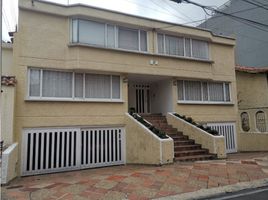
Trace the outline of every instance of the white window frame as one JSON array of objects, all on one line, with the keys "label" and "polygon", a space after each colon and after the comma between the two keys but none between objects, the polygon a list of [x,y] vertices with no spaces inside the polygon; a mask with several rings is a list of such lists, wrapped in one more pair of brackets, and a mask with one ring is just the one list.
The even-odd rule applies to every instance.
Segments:
[{"label": "white window frame", "polygon": [[[63,101],[88,102],[123,102],[122,95],[122,82],[123,84],[122,78],[119,74],[107,73],[84,72],[78,72],[69,70],[49,69],[39,68],[33,67],[29,67],[27,71],[27,95],[25,99],[25,100],[36,101]],[[66,72],[72,72],[72,97],[43,97],[42,94],[43,71],[43,70]],[[111,84],[110,87],[111,87],[110,94],[110,98],[89,98],[85,97],[85,76],[86,74],[107,75],[109,75]],[[39,91],[40,89],[40,95],[38,96],[30,96],[30,77],[31,69],[40,70],[40,86]],[[78,73],[83,74],[83,97],[75,97],[75,73]],[[112,91],[112,76],[119,76],[120,80],[119,86],[120,88],[120,96],[117,100],[117,98],[113,98]]]},{"label": "white window frame", "polygon": [[[177,103],[184,104],[234,104],[232,103],[231,88],[231,83],[229,82],[211,81],[206,81],[183,79],[184,80],[180,79],[176,81],[182,81],[183,91],[183,100],[179,100],[178,97],[178,85],[177,88]],[[187,100],[185,98],[185,81],[196,81],[200,82],[201,88],[201,98],[203,99],[201,101],[197,101]],[[210,83],[222,83],[224,90],[223,88],[224,96],[224,101],[210,101],[210,97],[209,86]],[[208,100],[206,101],[203,100],[204,98],[203,82],[204,83],[208,84],[207,85]],[[229,86],[229,93],[230,99],[228,102],[226,98],[226,93],[225,86],[227,83]]]},{"label": "white window frame", "polygon": [[[96,21],[88,19],[80,18],[71,18],[70,20],[70,24],[71,28],[70,29],[70,33],[71,37],[70,38],[70,42],[73,44],[84,44],[88,46],[98,47],[102,48],[113,49],[118,49],[124,51],[137,52],[144,53],[148,53],[149,51],[148,33],[149,32],[143,29],[128,27],[114,24],[110,23],[100,22],[102,21]],[[104,25],[104,30],[105,30],[104,34],[105,36],[104,40],[105,42],[104,46],[91,44],[89,43],[83,43],[79,41],[79,20],[85,20],[94,22],[99,23]],[[138,50],[134,50],[130,49],[119,48],[118,42],[119,32],[119,28],[121,27],[127,29],[135,30],[138,31]],[[108,25],[113,26],[114,26],[115,46],[113,47],[108,47],[108,33],[107,29]],[[141,44],[140,35],[141,31],[144,31],[146,34],[146,51],[141,50]],[[73,20],[77,20],[77,42],[74,42],[72,32],[73,34]]]},{"label": "white window frame", "polygon": [[[202,58],[194,57],[193,54],[192,42],[193,38],[180,36],[175,36],[170,34],[160,33],[162,32],[157,32],[157,54],[161,55],[165,55],[173,57],[186,58],[194,59],[199,60],[203,60],[207,61],[210,60],[210,53],[209,42],[204,40],[199,40],[202,41],[207,42],[208,46],[208,58]],[[166,51],[166,43],[165,45],[166,36],[178,37],[183,38],[183,55],[175,55],[167,54]],[[165,53],[159,53],[158,40],[158,34],[162,34],[163,36],[163,46],[164,44],[163,51]],[[186,56],[186,44],[185,40],[188,39],[190,40],[190,56]],[[195,39],[193,40],[197,40],[199,39]]]}]

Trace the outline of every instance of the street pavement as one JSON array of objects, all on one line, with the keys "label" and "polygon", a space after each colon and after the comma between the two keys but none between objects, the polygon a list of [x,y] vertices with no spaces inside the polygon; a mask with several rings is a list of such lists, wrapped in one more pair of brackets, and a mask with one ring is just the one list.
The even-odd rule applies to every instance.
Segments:
[{"label": "street pavement", "polygon": [[263,186],[263,184],[268,184],[268,152],[258,153],[237,154],[229,155],[227,160],[221,160],[205,161],[185,163],[178,163],[162,166],[156,166],[134,165],[118,166],[94,169],[90,169],[77,171],[25,177],[15,179],[9,185],[3,186],[1,192],[3,200],[20,200],[24,199],[39,200],[64,200],[105,199],[109,200],[130,199],[188,199],[197,199],[209,195],[213,195],[237,189],[242,189],[258,187],[258,182],[263,182],[259,186]]}]

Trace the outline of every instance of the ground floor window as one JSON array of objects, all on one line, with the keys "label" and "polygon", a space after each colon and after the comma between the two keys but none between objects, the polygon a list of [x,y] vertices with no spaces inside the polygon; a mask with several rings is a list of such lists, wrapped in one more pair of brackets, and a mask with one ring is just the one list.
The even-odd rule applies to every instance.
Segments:
[{"label": "ground floor window", "polygon": [[256,126],[258,131],[262,132],[266,132],[266,124],[265,113],[262,111],[258,111],[256,114]]},{"label": "ground floor window", "polygon": [[182,80],[178,80],[177,84],[178,90],[178,101],[183,102],[213,102],[218,103],[222,102],[222,103],[231,101],[230,94],[230,83],[224,82],[214,82],[202,81]]},{"label": "ground floor window", "polygon": [[34,68],[30,68],[28,71],[29,75],[28,88],[29,92],[28,93],[29,99],[54,99],[87,100],[121,100],[121,83],[119,75],[96,74],[90,73],[80,73],[68,71],[51,70]]}]

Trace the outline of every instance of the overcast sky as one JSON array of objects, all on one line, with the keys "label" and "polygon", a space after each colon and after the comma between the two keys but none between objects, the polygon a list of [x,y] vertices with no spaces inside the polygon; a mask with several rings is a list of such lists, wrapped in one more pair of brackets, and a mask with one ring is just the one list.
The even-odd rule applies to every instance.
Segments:
[{"label": "overcast sky", "polygon": [[[168,0],[45,0],[48,1],[65,4],[70,4],[81,3],[97,7],[99,7],[117,11],[126,13],[155,19],[182,24],[186,24],[188,25],[195,26],[199,23],[191,23],[191,22],[204,19],[208,17],[202,9],[196,6],[189,4],[183,3],[179,4]],[[3,40],[8,40],[8,31],[14,31],[16,26],[18,14],[18,0],[3,0],[3,10],[2,14],[3,18]],[[191,0],[197,2],[204,5],[212,6],[216,8],[222,5],[229,0]]]}]

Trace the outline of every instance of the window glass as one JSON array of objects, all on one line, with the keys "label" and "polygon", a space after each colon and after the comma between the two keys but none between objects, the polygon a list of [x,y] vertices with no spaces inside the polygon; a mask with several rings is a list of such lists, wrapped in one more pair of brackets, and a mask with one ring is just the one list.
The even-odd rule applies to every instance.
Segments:
[{"label": "window glass", "polygon": [[230,87],[229,84],[230,83],[225,83],[225,91],[226,97],[226,101],[230,101],[230,88],[228,87]]},{"label": "window glass", "polygon": [[180,100],[184,100],[184,94],[183,89],[184,91],[183,86],[183,82],[184,81],[180,80],[177,82],[178,92],[178,99]]},{"label": "window glass", "polygon": [[147,51],[147,32],[145,31],[140,31],[140,50],[143,51]]},{"label": "window glass", "polygon": [[192,42],[192,54],[193,54],[192,56],[196,58],[204,59],[208,59],[209,55],[208,57],[208,43],[204,41],[196,40],[193,39]]},{"label": "window glass", "polygon": [[120,76],[112,76],[112,98],[117,99],[121,98],[120,97]]},{"label": "window glass", "polygon": [[158,53],[159,53],[163,54],[164,52],[164,38],[163,34],[159,34],[157,35],[158,45]]},{"label": "window glass", "polygon": [[250,130],[249,120],[249,116],[247,112],[243,112],[242,114],[241,112],[241,120],[242,130],[246,132]]},{"label": "window glass", "polygon": [[42,96],[45,97],[61,97],[65,98],[72,97],[72,72],[65,72],[57,71],[43,70],[42,92]]},{"label": "window glass", "polygon": [[83,96],[83,73],[75,73],[75,97],[80,98],[84,97]]},{"label": "window glass", "polygon": [[258,111],[256,114],[256,126],[258,130],[258,131],[262,132],[266,132],[266,124],[265,113],[262,111]]},{"label": "window glass", "polygon": [[224,96],[223,83],[209,83],[209,89],[210,101],[224,101]]},{"label": "window glass", "polygon": [[123,28],[124,27],[119,27],[118,30],[118,47],[123,49],[134,50],[139,50],[139,43],[138,30]]},{"label": "window glass", "polygon": [[80,43],[84,43],[96,45],[105,46],[105,24],[91,21],[83,20],[79,20],[79,41]]},{"label": "window glass", "polygon": [[78,20],[77,19],[73,19],[72,22],[72,42],[78,42]]},{"label": "window glass", "polygon": [[85,97],[88,98],[110,98],[111,96],[111,85],[110,76],[108,75],[87,74],[86,74],[85,77]]},{"label": "window glass", "polygon": [[184,47],[183,38],[178,37],[168,36],[166,35],[165,39],[166,53],[171,55],[175,55],[182,56],[184,55]]},{"label": "window glass", "polygon": [[111,48],[114,48],[115,46],[115,26],[111,25],[107,25],[107,46]]},{"label": "window glass", "polygon": [[185,38],[185,56],[187,57],[191,57],[191,43],[189,38]]},{"label": "window glass", "polygon": [[203,100],[201,98],[201,82],[197,81],[184,81],[185,93],[185,100],[194,101],[199,101]]},{"label": "window glass", "polygon": [[208,97],[208,91],[207,82],[202,82],[203,96],[203,101],[208,101],[209,100]]},{"label": "window glass", "polygon": [[33,97],[39,97],[40,95],[40,70],[38,69],[31,69],[30,72],[30,80],[29,95]]}]

